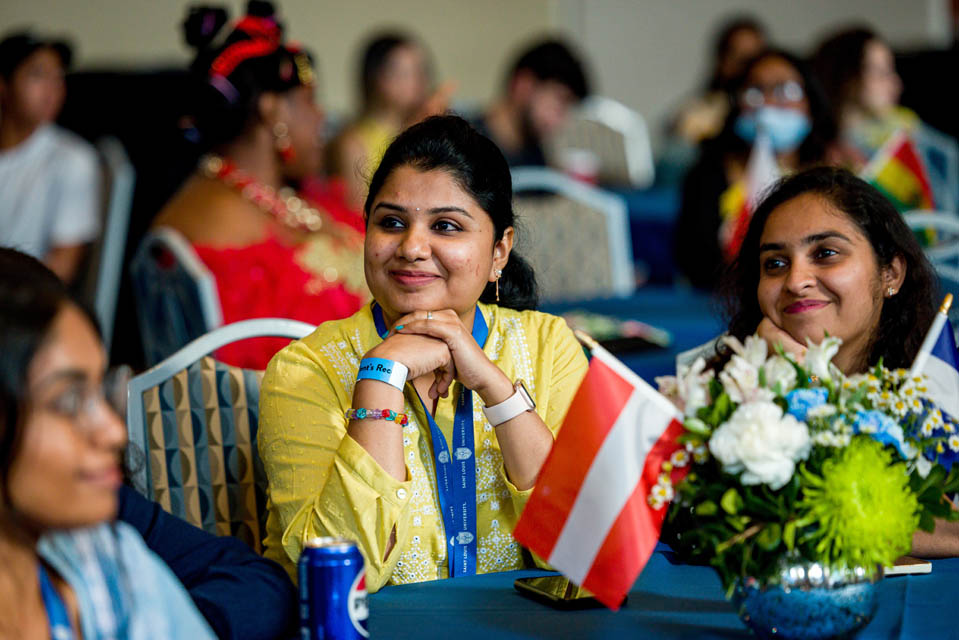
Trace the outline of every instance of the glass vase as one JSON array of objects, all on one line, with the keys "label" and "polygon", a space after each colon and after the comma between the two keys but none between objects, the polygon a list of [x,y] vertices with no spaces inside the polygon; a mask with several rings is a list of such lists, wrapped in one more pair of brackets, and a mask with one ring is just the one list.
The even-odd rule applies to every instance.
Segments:
[{"label": "glass vase", "polygon": [[739,579],[731,600],[744,623],[760,638],[803,639],[848,638],[872,621],[877,609],[877,583],[882,577],[881,567],[869,572],[865,567],[832,567],[795,557],[784,557],[779,563],[774,574],[764,581],[749,577]]}]

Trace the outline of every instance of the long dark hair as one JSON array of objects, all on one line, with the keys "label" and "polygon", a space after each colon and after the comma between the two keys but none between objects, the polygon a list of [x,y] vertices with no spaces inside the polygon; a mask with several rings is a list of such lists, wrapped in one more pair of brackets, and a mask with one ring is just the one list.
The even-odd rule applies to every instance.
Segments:
[{"label": "long dark hair", "polygon": [[416,40],[410,35],[399,32],[386,32],[374,36],[364,47],[360,65],[361,93],[364,111],[370,110],[376,98],[378,80],[380,75],[388,64],[390,56],[396,49],[406,46],[412,46],[417,44]]},{"label": "long dark hair", "polygon": [[712,141],[707,141],[705,151],[710,152],[738,153],[745,157],[748,153],[751,146],[735,134],[735,124],[742,111],[738,98],[739,93],[744,89],[751,72],[760,62],[770,58],[779,58],[785,61],[799,73],[810,110],[811,129],[809,134],[799,147],[798,152],[800,166],[809,166],[823,162],[829,147],[836,138],[836,126],[830,106],[819,82],[806,63],[799,58],[785,50],[767,47],[748,62],[740,76],[735,79],[730,88],[732,106],[726,120],[722,131]]},{"label": "long dark hair", "polygon": [[12,249],[0,248],[0,353],[4,354],[0,360],[0,478],[4,504],[9,504],[8,485],[8,474],[19,447],[21,437],[24,403],[27,396],[27,371],[38,350],[43,343],[59,311],[70,298],[63,284],[50,270],[36,259]]},{"label": "long dark hair", "polygon": [[[516,227],[516,218],[512,203],[512,183],[509,168],[500,150],[491,140],[480,134],[461,118],[456,116],[433,116],[401,133],[387,149],[379,166],[372,177],[364,209],[368,220],[374,200],[393,171],[400,167],[409,166],[421,171],[442,170],[450,174],[490,217],[494,226],[495,241],[500,240],[508,227]],[[514,250],[510,255],[499,282],[500,301],[496,303],[495,284],[489,283],[480,297],[480,301],[520,310],[535,309],[538,301],[537,287],[533,268]]]},{"label": "long dark hair", "polygon": [[[818,167],[787,177],[776,184],[754,213],[738,257],[731,266],[721,289],[729,321],[728,332],[741,340],[754,333],[763,316],[757,296],[760,273],[759,245],[768,217],[781,205],[803,194],[815,194],[846,215],[867,238],[875,254],[879,269],[887,267],[897,255],[905,261],[905,279],[897,294],[883,301],[878,330],[870,345],[866,364],[872,365],[882,358],[885,365],[891,368],[909,367],[916,356],[924,336],[936,313],[938,288],[936,275],[913,234],[895,208],[878,190],[844,169]],[[720,348],[719,362],[730,355]]]},{"label": "long dark hair", "polygon": [[213,148],[231,142],[247,131],[259,119],[259,98],[264,92],[283,93],[302,85],[311,84],[313,79],[312,61],[308,53],[293,45],[283,42],[283,25],[277,20],[272,3],[262,0],[249,0],[247,11],[221,43],[214,45],[217,36],[228,21],[227,11],[221,8],[192,7],[183,24],[184,36],[187,43],[198,52],[191,68],[195,83],[194,112],[195,123],[204,147]]},{"label": "long dark hair", "polygon": [[813,68],[832,103],[834,117],[838,122],[844,106],[854,99],[855,94],[861,86],[866,47],[869,42],[878,40],[877,34],[866,27],[852,27],[839,32],[828,38],[819,45],[812,59]]}]

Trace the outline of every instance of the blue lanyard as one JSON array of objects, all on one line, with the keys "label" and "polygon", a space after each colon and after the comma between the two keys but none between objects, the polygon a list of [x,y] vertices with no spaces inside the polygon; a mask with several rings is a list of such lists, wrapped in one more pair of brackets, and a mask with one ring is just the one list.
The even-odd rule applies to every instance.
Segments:
[{"label": "blue lanyard", "polygon": [[[472,391],[462,386],[458,397],[454,418],[452,454],[445,438],[427,406],[417,392],[417,395],[430,426],[437,480],[437,489],[448,547],[448,565],[450,577],[475,574],[477,554],[477,524],[476,481]],[[485,346],[488,335],[488,327],[481,311],[477,306],[474,316],[472,336],[481,347]],[[381,308],[374,302],[371,307],[377,331],[382,338],[389,332],[384,321]]]},{"label": "blue lanyard", "polygon": [[53,585],[49,576],[42,563],[38,563],[38,571],[42,597],[48,619],[52,640],[74,640],[75,637],[65,604]]}]

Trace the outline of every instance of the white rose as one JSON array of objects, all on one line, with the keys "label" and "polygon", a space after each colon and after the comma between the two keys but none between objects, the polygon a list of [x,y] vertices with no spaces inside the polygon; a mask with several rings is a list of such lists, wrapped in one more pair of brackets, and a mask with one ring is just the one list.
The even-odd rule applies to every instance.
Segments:
[{"label": "white rose", "polygon": [[825,383],[831,382],[836,372],[836,368],[830,366],[831,360],[837,353],[842,342],[839,337],[830,336],[825,338],[820,344],[814,344],[808,337],[806,340],[808,348],[804,358],[804,367],[811,375],[816,376]]},{"label": "white rose", "polygon": [[766,386],[775,390],[776,384],[780,385],[780,392],[783,396],[795,387],[797,380],[797,375],[794,365],[788,360],[782,356],[776,355],[767,360],[763,367],[765,376]]},{"label": "white rose", "polygon": [[784,413],[774,402],[761,401],[744,404],[737,408],[730,418],[715,431],[709,441],[709,449],[729,473],[742,473],[741,480],[745,486],[764,483],[774,490],[782,488],[792,478],[796,462],[807,457],[812,446],[807,425]]}]

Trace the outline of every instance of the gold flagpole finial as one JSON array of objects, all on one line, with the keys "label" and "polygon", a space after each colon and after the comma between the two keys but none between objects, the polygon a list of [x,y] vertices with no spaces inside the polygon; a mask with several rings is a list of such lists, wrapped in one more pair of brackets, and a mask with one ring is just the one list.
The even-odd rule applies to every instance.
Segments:
[{"label": "gold flagpole finial", "polygon": [[574,331],[575,337],[588,348],[592,350],[600,346],[598,342],[593,338],[589,335],[583,331],[578,329]]},{"label": "gold flagpole finial", "polygon": [[943,314],[947,314],[952,304],[953,300],[953,294],[949,293],[945,297],[938,311]]}]

